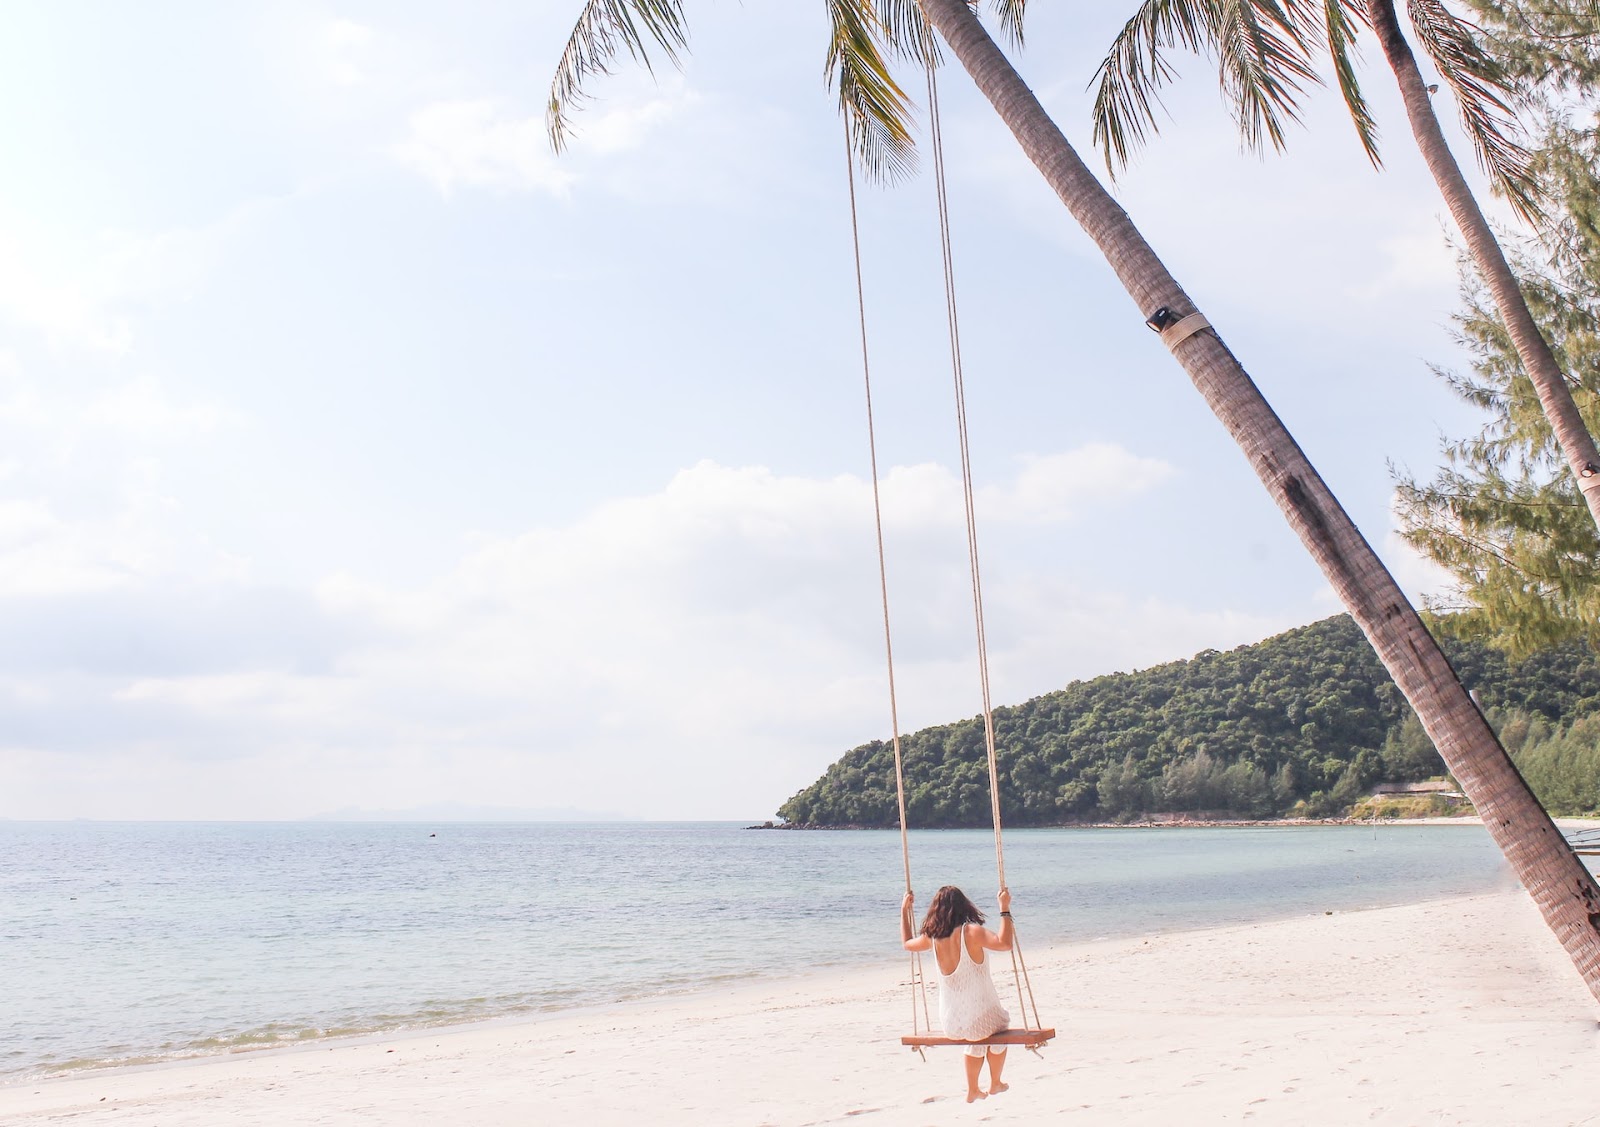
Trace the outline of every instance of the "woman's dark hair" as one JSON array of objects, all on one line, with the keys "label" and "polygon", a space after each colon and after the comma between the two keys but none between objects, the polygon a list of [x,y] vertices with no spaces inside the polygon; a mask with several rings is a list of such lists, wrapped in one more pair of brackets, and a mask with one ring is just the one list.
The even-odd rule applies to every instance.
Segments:
[{"label": "woman's dark hair", "polygon": [[938,889],[931,902],[920,929],[920,933],[936,939],[945,938],[964,925],[970,923],[982,924],[986,917],[958,887],[946,885]]}]

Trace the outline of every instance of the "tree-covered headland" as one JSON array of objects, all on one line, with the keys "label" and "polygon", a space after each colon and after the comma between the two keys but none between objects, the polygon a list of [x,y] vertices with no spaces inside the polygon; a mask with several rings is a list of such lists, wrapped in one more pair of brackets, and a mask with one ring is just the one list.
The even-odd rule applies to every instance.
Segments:
[{"label": "tree-covered headland", "polygon": [[[1341,815],[1379,783],[1418,781],[1443,774],[1445,768],[1410,709],[1349,617],[1340,615],[1230,652],[1204,651],[1191,659],[1079,682],[1015,706],[995,709],[1002,806],[1007,824],[1032,826],[1131,820],[1156,813],[1248,818]],[[1557,814],[1600,810],[1600,656],[1582,640],[1567,641],[1516,660],[1476,642],[1452,638],[1446,648],[1465,685],[1474,693],[1540,798]],[[902,736],[909,823],[915,827],[978,827],[990,824],[988,779],[981,718],[975,717]],[[896,826],[892,746],[875,740],[845,753],[820,779],[785,802],[778,813],[790,823],[830,826]]]}]

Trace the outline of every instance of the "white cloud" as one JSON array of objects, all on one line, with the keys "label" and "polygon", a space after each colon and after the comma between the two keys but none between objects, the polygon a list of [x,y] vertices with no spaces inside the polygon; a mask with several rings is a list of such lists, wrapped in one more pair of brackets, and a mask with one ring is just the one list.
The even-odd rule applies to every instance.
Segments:
[{"label": "white cloud", "polygon": [[576,167],[580,157],[612,157],[641,148],[659,128],[697,100],[678,77],[656,86],[610,93],[603,105],[588,109],[575,132],[570,153],[558,157],[550,147],[543,114],[520,116],[501,99],[485,98],[439,101],[426,106],[411,115],[408,135],[389,150],[394,159],[433,182],[445,197],[460,188],[478,188],[496,192],[540,192],[563,198],[578,179]]},{"label": "white cloud", "polygon": [[392,148],[392,155],[402,164],[431,180],[447,198],[458,187],[477,187],[500,191],[540,191],[561,197],[575,180],[571,172],[561,166],[550,150],[541,120],[535,117],[511,117],[496,99],[437,102],[412,114],[408,136]]},{"label": "white cloud", "polygon": [[[114,457],[141,458],[134,450],[159,449],[163,442],[203,435],[243,422],[240,413],[213,401],[179,401],[151,374],[123,376],[115,365],[97,380],[81,377],[70,381],[49,381],[32,378],[0,354],[0,439],[12,454],[26,457],[16,468],[31,470],[39,488],[49,489],[50,473],[72,459],[101,459],[95,470],[98,475]],[[135,462],[123,462],[121,473],[103,476],[128,481],[140,476],[127,472]]]},{"label": "white cloud", "polygon": [[1228,608],[1196,609],[1157,594],[1134,600],[1115,593],[1084,590],[1058,577],[1033,575],[1007,589],[995,604],[995,612],[1030,625],[991,662],[997,700],[1014,701],[1060,687],[1065,681],[1120,670],[1125,671],[1186,657],[1207,648],[1223,650],[1259,640],[1305,623],[1301,617]]},{"label": "white cloud", "polygon": [[93,530],[64,521],[47,502],[37,499],[0,499],[0,597],[36,597],[59,594],[103,591],[125,584],[130,576],[117,557],[125,548],[115,551]]},{"label": "white cloud", "polygon": [[149,377],[140,377],[107,389],[88,402],[83,411],[83,421],[93,427],[153,437],[173,437],[186,434],[210,433],[225,424],[239,421],[237,413],[215,404],[204,403],[178,404],[167,397],[156,381]]},{"label": "white cloud", "polygon": [[183,574],[204,581],[239,575],[243,565],[184,527],[182,508],[133,464],[115,496],[94,499],[89,513],[74,514],[44,498],[30,497],[0,497],[0,600],[38,598],[119,590],[135,590],[156,579]]},{"label": "white cloud", "polygon": [[8,454],[0,469],[0,599],[45,597],[134,588],[151,580],[180,574],[210,578],[238,575],[240,563],[208,544],[204,535],[191,527],[166,478],[161,459],[178,444],[238,423],[238,414],[219,404],[177,400],[151,375],[122,376],[120,363],[93,379],[93,364],[65,379],[33,378],[11,358],[0,355],[0,448]]},{"label": "white cloud", "polygon": [[0,426],[36,428],[45,425],[48,416],[38,388],[25,377],[21,366],[14,356],[0,351]]},{"label": "white cloud", "polygon": [[48,244],[38,228],[25,234],[0,217],[0,312],[45,332],[54,341],[68,340],[93,349],[116,353],[127,352],[132,342],[130,320],[116,308],[125,291],[123,271],[132,250],[126,243],[87,249]]},{"label": "white cloud", "polygon": [[69,344],[99,352],[126,354],[133,348],[136,317],[154,304],[181,301],[202,285],[228,238],[276,201],[251,199],[208,224],[152,231],[57,229],[28,216],[0,214],[0,313],[44,333],[53,344]]},{"label": "white cloud", "polygon": [[[884,733],[886,712],[869,483],[851,476],[817,479],[704,463],[682,471],[657,493],[609,501],[572,525],[483,540],[446,575],[420,588],[394,588],[336,575],[286,611],[248,610],[250,587],[223,577],[183,581],[183,602],[216,628],[174,639],[148,671],[133,657],[100,669],[93,687],[34,693],[32,730],[50,730],[51,709],[68,706],[105,730],[80,742],[115,750],[138,738],[151,761],[210,763],[194,780],[272,768],[284,755],[306,761],[298,790],[266,800],[253,788],[247,801],[177,777],[156,804],[163,816],[288,816],[351,805],[406,806],[442,798],[523,806],[568,805],[660,816],[762,816],[851,744]],[[1065,578],[1012,565],[999,567],[988,601],[997,700],[1018,700],[1086,675],[1183,656],[1201,647],[1253,640],[1288,624],[1250,615],[1086,594]],[[977,705],[958,481],[944,466],[893,469],[884,498],[897,562],[892,591],[904,722],[909,728],[972,713]],[[1162,464],[1104,445],[1021,459],[1016,477],[983,492],[989,525],[1063,521],[1152,487],[1169,472]],[[137,638],[168,616],[161,600],[136,613],[160,586],[155,568],[91,616]],[[18,511],[17,528],[50,531],[49,513]],[[63,655],[98,652],[92,628]],[[25,678],[20,690],[57,685],[61,673]]]},{"label": "white cloud", "polygon": [[371,28],[351,20],[341,18],[330,21],[323,26],[318,37],[317,48],[326,78],[338,85],[351,86],[362,84],[368,77],[363,65],[364,56],[374,37]]},{"label": "white cloud", "polygon": [[1456,285],[1458,270],[1457,255],[1444,232],[1423,233],[1420,222],[1415,231],[1396,235],[1381,241],[1378,247],[1381,265],[1367,283],[1351,287],[1351,295],[1371,303],[1409,292],[1447,292]]},{"label": "white cloud", "polygon": [[[445,579],[422,592],[384,591],[343,577],[322,590],[328,605],[365,614],[407,643],[352,655],[344,670],[364,682],[406,687],[405,698],[474,703],[446,725],[492,746],[514,740],[533,721],[542,750],[602,759],[612,752],[626,755],[628,783],[612,782],[636,810],[737,811],[756,794],[780,797],[850,742],[880,732],[885,705],[877,690],[881,655],[868,483],[848,475],[822,481],[704,463],[679,473],[661,493],[608,503],[572,527],[486,543]],[[906,638],[930,637],[928,652],[905,651],[906,715],[924,723],[948,718],[952,690],[971,696],[970,661],[946,656],[970,648],[964,559],[957,550],[903,569],[892,597]],[[954,549],[961,520],[959,482],[942,466],[892,470],[885,489],[885,516],[903,548],[930,534]],[[1063,491],[1042,467],[1139,463],[1126,453],[1095,449],[1027,461],[1015,483],[986,495],[1001,508],[992,521],[1061,519]],[[1077,613],[1096,622],[1095,631],[1050,632],[1049,648],[1068,651],[1129,630],[1126,607],[1101,605]],[[1002,657],[1017,645],[1039,648],[1037,607],[995,629]],[[1124,496],[1141,486],[1127,477],[1101,478],[1098,498],[1085,477],[1075,484],[1077,505]],[[1124,649],[1144,657],[1171,639],[1137,615],[1140,642]],[[692,759],[703,778],[683,779],[677,760]],[[637,755],[645,745],[662,749],[659,763]],[[1079,653],[1079,666],[1098,657]]]},{"label": "white cloud", "polygon": [[1171,465],[1161,460],[1137,456],[1112,443],[1093,443],[1077,449],[1045,456],[1021,455],[1022,468],[1009,491],[984,491],[984,507],[1000,518],[1033,521],[1069,519],[1080,514],[1085,507],[1138,495],[1170,479],[1176,473]]},{"label": "white cloud", "polygon": [[575,131],[574,147],[582,151],[590,151],[603,155],[613,155],[637,148],[643,144],[650,134],[697,101],[694,95],[686,90],[681,77],[668,80],[653,93],[630,99],[623,99],[586,119]]}]

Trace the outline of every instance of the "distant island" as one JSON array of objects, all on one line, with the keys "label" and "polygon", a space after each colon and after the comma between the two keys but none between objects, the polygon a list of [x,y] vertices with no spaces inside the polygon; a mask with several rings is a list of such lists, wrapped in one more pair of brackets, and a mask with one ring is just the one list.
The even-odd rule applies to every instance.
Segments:
[{"label": "distant island", "polygon": [[[1008,825],[1030,826],[1133,821],[1159,816],[1213,819],[1320,818],[1362,813],[1405,816],[1460,812],[1447,787],[1407,787],[1444,776],[1444,765],[1410,708],[1349,616],[1340,615],[1226,652],[1212,651],[1138,672],[1104,675],[994,712],[1001,776],[1001,803]],[[1600,808],[1600,657],[1585,643],[1563,644],[1516,662],[1481,644],[1445,638],[1449,657],[1543,802],[1556,814],[1591,814]],[[991,821],[981,716],[902,736],[908,820],[913,827],[982,827]],[[898,825],[891,744],[877,740],[852,749],[778,809],[790,825],[885,827]]]}]

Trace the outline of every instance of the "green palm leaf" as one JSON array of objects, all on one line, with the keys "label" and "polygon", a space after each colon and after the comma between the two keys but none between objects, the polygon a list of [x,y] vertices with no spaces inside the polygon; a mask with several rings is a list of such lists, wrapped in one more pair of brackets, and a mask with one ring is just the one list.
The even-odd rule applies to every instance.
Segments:
[{"label": "green palm leaf", "polygon": [[994,0],[1000,19],[1001,28],[1010,41],[1020,48],[1024,45],[1023,23],[1025,14],[1026,0]]},{"label": "green palm leaf", "polygon": [[1184,0],[1146,0],[1124,26],[1097,69],[1098,87],[1093,111],[1095,144],[1104,151],[1107,167],[1114,173],[1125,165],[1153,127],[1160,89],[1177,76],[1164,52],[1177,48],[1196,53],[1203,50],[1206,30],[1198,5]]},{"label": "green palm leaf", "polygon": [[1371,28],[1370,20],[1360,0],[1325,0],[1323,17],[1329,54],[1333,63],[1337,84],[1366,155],[1374,167],[1382,167],[1378,147],[1378,128],[1358,83],[1355,71],[1355,62],[1358,51],[1354,38],[1362,28]]},{"label": "green palm leaf", "polygon": [[1115,175],[1154,128],[1160,89],[1177,76],[1168,54],[1175,50],[1213,55],[1218,63],[1221,87],[1247,147],[1258,151],[1267,144],[1282,148],[1286,123],[1299,120],[1298,103],[1307,86],[1321,84],[1309,61],[1324,18],[1317,2],[1303,0],[1146,0],[1121,30],[1097,70],[1094,141],[1103,151],[1108,169]]},{"label": "green palm leaf", "polygon": [[686,19],[681,0],[587,0],[559,61],[552,83],[546,113],[547,130],[553,147],[561,152],[572,133],[571,113],[589,97],[582,88],[585,80],[597,74],[609,74],[612,61],[623,50],[653,74],[647,41],[653,41],[672,64],[678,65],[680,53],[688,44]]},{"label": "green palm leaf", "polygon": [[1297,103],[1306,83],[1321,83],[1310,63],[1310,36],[1316,29],[1307,16],[1316,8],[1302,0],[1287,0],[1281,5],[1273,0],[1234,0],[1213,5],[1213,36],[1217,45],[1224,93],[1234,107],[1242,138],[1249,149],[1259,152],[1267,141],[1276,149],[1283,148],[1285,122],[1298,120]]},{"label": "green palm leaf", "polygon": [[1420,44],[1456,98],[1462,124],[1473,144],[1477,157],[1495,185],[1522,218],[1536,223],[1542,215],[1529,152],[1514,140],[1515,117],[1508,100],[1512,95],[1511,80],[1497,62],[1478,45],[1479,28],[1449,11],[1439,0],[1408,0],[1408,16]]},{"label": "green palm leaf", "polygon": [[937,65],[941,59],[936,38],[926,21],[918,0],[874,0],[885,39],[899,55],[920,65],[931,63]]},{"label": "green palm leaf", "polygon": [[[841,109],[851,124],[850,134],[856,159],[870,177],[892,182],[915,168],[915,145],[912,133],[912,104],[889,71],[884,47],[888,33],[870,0],[828,0],[831,29],[827,66],[830,88],[836,88]],[[900,11],[897,29],[908,35],[917,35],[918,29]],[[920,40],[931,50],[931,38],[922,27]],[[915,50],[916,39],[907,39],[906,49]]]}]

